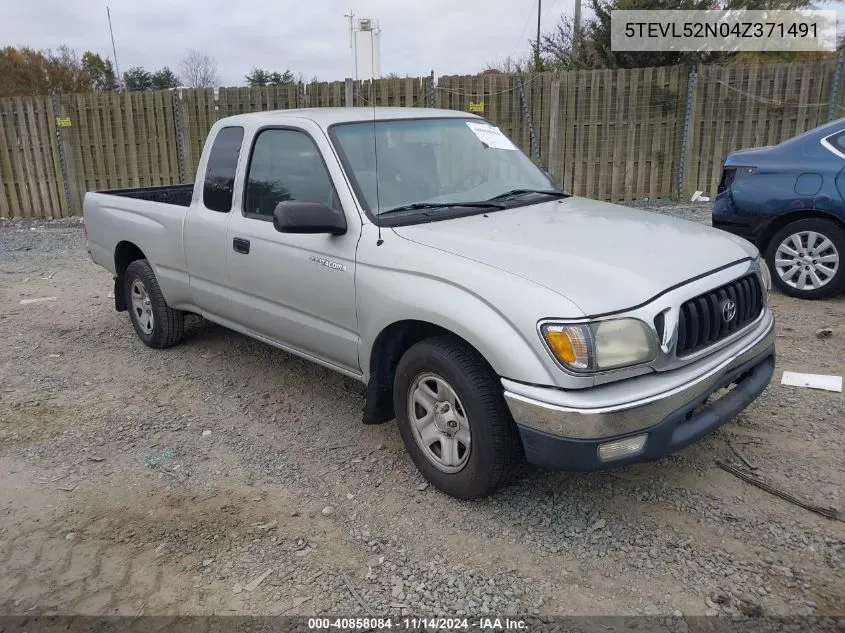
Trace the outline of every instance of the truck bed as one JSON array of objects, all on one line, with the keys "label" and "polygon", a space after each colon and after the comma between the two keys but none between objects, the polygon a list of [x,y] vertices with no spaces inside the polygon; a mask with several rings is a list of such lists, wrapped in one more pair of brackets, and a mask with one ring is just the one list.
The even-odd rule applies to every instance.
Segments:
[{"label": "truck bed", "polygon": [[148,187],[121,189],[101,191],[96,193],[119,196],[154,202],[158,202],[186,207],[190,206],[193,193],[194,184],[187,184],[171,185]]},{"label": "truck bed", "polygon": [[186,263],[182,240],[183,227],[193,193],[192,184],[125,189],[86,193],[83,204],[84,221],[88,238],[89,251],[94,262],[115,274],[119,245],[124,242],[140,250],[152,264],[161,287],[173,300],[173,305],[177,306],[181,303],[177,297],[187,286]]}]

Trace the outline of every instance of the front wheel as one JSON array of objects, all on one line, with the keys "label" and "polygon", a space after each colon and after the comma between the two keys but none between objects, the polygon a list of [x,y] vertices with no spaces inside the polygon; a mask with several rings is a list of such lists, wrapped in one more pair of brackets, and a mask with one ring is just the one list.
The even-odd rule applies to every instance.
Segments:
[{"label": "front wheel", "polygon": [[410,347],[398,364],[394,385],[394,404],[401,436],[414,463],[427,480],[443,492],[460,499],[473,499],[487,496],[507,481],[521,453],[521,445],[516,427],[502,396],[502,389],[495,374],[479,354],[459,339],[444,336],[425,340]]},{"label": "front wheel", "polygon": [[794,297],[806,299],[819,299],[829,297],[845,288],[845,275],[842,258],[845,257],[845,230],[840,226],[828,220],[809,218],[790,223],[775,234],[770,243],[766,255],[766,260],[772,274],[774,284],[784,293]]}]

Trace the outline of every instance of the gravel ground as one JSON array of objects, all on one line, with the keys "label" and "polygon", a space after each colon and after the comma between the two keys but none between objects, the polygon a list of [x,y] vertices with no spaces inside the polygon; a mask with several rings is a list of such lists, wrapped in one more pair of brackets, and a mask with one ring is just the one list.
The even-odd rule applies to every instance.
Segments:
[{"label": "gravel ground", "polygon": [[[736,449],[773,483],[817,504],[845,510],[844,395],[777,385],[782,369],[842,375],[845,298],[813,303],[772,295],[778,323],[778,369],[772,385],[751,408],[713,436],[664,461],[596,474],[549,473],[525,465],[512,485],[482,502],[460,502],[425,486],[403,449],[394,425],[362,426],[363,389],[358,383],[197,318],[190,319],[185,343],[166,351],[149,350],[138,341],[126,315],[113,311],[110,276],[88,259],[79,221],[0,221],[0,612],[16,614],[207,614],[468,615],[533,616],[576,615],[673,616],[672,630],[686,631],[686,617],[701,615],[816,615],[845,618],[845,523],[823,518],[742,482],[715,466],[714,459],[737,462]],[[673,205],[658,200],[638,205],[707,223],[707,205]],[[832,327],[832,337],[815,337],[821,327]],[[56,298],[22,305],[21,299]]]}]

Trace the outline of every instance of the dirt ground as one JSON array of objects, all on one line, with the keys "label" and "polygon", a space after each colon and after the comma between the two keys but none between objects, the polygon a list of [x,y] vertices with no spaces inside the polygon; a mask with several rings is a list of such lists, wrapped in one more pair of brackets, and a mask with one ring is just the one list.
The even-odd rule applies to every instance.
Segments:
[{"label": "dirt ground", "polygon": [[[756,403],[715,435],[664,461],[598,474],[549,473],[526,466],[509,487],[480,502],[460,502],[425,486],[402,447],[395,425],[362,426],[363,389],[358,383],[192,316],[184,344],[164,351],[149,350],[137,339],[126,314],[113,311],[110,275],[89,261],[79,222],[4,221],[0,231],[0,614],[410,614],[591,615],[816,614],[845,618],[845,524],[808,511],[743,482],[717,467],[716,458],[741,465],[735,448],[771,482],[817,505],[845,509],[845,395],[779,385],[783,369],[842,375],[845,352],[845,297],[825,302],[803,302],[772,294],[777,321],[778,362],[774,382]],[[45,297],[56,299],[21,305],[21,300]],[[827,339],[815,335],[824,326],[833,330]]]}]

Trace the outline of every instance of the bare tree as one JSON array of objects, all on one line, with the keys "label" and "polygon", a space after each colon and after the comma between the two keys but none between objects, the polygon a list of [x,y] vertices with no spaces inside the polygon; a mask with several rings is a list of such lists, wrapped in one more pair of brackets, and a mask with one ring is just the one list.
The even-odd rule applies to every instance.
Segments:
[{"label": "bare tree", "polygon": [[180,76],[183,80],[185,85],[194,88],[205,88],[214,87],[219,84],[219,79],[217,71],[217,63],[213,58],[208,55],[195,50],[190,50],[187,55],[181,62],[179,68],[180,72]]},{"label": "bare tree", "polygon": [[509,56],[498,62],[488,62],[484,70],[479,73],[484,75],[505,74],[514,74],[518,72],[530,69],[533,65],[533,59],[529,56],[524,56],[520,58],[516,58]]}]

